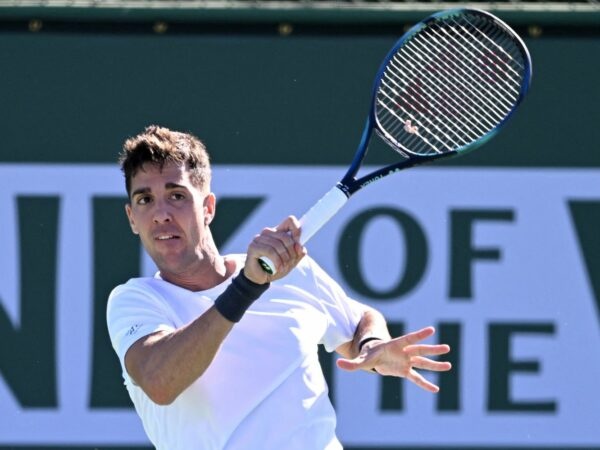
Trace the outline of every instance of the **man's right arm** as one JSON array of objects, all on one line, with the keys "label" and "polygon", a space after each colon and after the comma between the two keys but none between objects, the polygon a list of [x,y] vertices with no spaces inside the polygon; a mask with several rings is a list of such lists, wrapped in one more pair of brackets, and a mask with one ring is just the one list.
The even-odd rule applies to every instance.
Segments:
[{"label": "man's right arm", "polygon": [[233,327],[235,323],[226,319],[213,305],[209,310],[187,325],[172,331],[159,331],[141,338],[130,347],[125,356],[125,364],[127,372],[132,379],[146,394],[154,402],[161,405],[167,405],[173,402],[178,396],[182,392],[204,373],[212,361],[224,339]]}]

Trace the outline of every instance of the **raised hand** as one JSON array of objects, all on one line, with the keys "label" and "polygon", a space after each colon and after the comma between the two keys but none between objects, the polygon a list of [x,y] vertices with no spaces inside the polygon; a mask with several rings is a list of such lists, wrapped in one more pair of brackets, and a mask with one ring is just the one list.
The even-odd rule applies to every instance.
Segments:
[{"label": "raised hand", "polygon": [[426,370],[439,372],[451,370],[451,364],[447,362],[435,361],[428,357],[442,355],[450,352],[450,347],[445,344],[430,345],[418,343],[435,334],[435,328],[427,327],[422,329],[388,341],[378,340],[373,340],[364,345],[359,355],[352,359],[342,358],[338,359],[337,364],[339,368],[350,371],[359,370],[374,370],[381,375],[394,376],[405,378],[427,391],[435,393],[439,391],[439,387],[422,376],[417,370]]}]

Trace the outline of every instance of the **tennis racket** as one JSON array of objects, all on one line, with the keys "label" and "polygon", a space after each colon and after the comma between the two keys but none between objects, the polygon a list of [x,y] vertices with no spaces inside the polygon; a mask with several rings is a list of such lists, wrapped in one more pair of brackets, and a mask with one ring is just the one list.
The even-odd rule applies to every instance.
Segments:
[{"label": "tennis racket", "polygon": [[[531,62],[528,50],[517,34],[506,24],[490,13],[474,9],[453,9],[434,14],[411,28],[392,48],[382,63],[374,81],[371,107],[359,146],[348,170],[342,179],[315,204],[300,220],[302,232],[301,241],[304,245],[357,191],[382,178],[416,165],[465,153],[476,148],[492,137],[513,113],[528,91],[531,78]],[[359,177],[358,172],[367,153],[373,131],[396,152],[399,158],[396,162]],[[275,274],[275,266],[267,257],[259,261],[266,272]]]}]

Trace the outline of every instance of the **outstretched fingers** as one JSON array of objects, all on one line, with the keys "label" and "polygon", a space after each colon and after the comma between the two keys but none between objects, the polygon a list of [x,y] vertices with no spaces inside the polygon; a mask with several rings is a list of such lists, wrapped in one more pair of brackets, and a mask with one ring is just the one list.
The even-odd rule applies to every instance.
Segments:
[{"label": "outstretched fingers", "polygon": [[435,393],[439,392],[439,387],[433,383],[429,381],[419,373],[413,369],[411,369],[406,376],[406,380],[407,379],[415,384],[420,387],[430,392]]},{"label": "outstretched fingers", "polygon": [[417,345],[412,345],[408,346],[403,349],[404,353],[410,356],[437,356],[449,353],[451,348],[446,344],[436,344],[432,345],[422,344]]},{"label": "outstretched fingers", "polygon": [[408,346],[413,345],[417,343],[430,337],[435,334],[435,328],[431,326],[406,334],[398,339],[403,345]]},{"label": "outstretched fingers", "polygon": [[450,362],[444,361],[438,361],[432,360],[428,358],[419,356],[411,358],[411,364],[413,368],[424,370],[435,371],[439,372],[451,370],[452,366]]}]

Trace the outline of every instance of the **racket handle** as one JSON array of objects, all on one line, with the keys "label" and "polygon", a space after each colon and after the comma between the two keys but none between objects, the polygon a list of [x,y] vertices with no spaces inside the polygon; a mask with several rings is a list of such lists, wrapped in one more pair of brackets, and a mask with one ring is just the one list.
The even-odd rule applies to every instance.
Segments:
[{"label": "racket handle", "polygon": [[304,245],[318,231],[336,214],[347,201],[349,197],[336,185],[329,191],[315,204],[304,214],[300,220],[301,230],[300,242]]},{"label": "racket handle", "polygon": [[[323,197],[304,214],[300,220],[301,230],[301,237],[300,241],[302,246],[332,218],[347,201],[348,197],[338,186],[334,186],[331,190],[326,193]],[[259,263],[264,271],[270,274],[276,274],[275,264],[268,257],[260,257]]]}]

